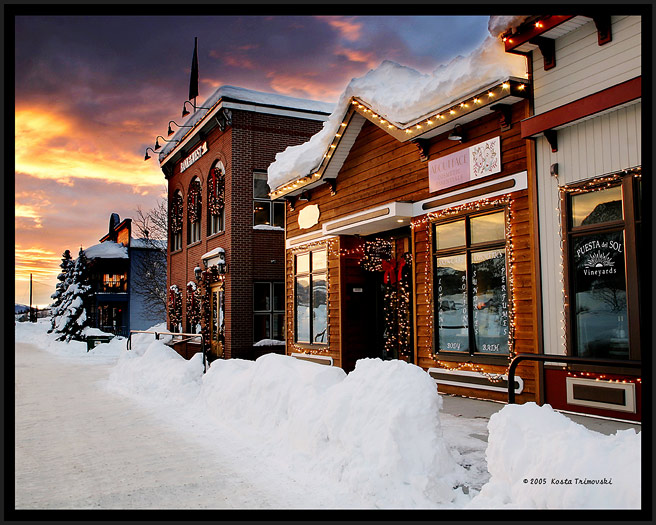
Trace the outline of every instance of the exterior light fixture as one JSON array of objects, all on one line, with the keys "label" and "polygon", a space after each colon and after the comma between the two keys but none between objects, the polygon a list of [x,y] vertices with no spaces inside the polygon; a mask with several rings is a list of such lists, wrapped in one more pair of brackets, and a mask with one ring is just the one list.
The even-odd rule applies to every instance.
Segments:
[{"label": "exterior light fixture", "polygon": [[202,274],[202,270],[200,266],[196,266],[194,269],[194,274],[197,282],[199,282],[201,279]]},{"label": "exterior light fixture", "polygon": [[188,100],[183,104],[182,117],[184,117],[190,114],[190,113],[186,108],[186,104],[190,104],[193,108],[195,112],[198,109],[211,109],[207,107],[196,106],[191,102]]},{"label": "exterior light fixture", "polygon": [[158,150],[161,146],[158,141],[159,137],[160,138],[166,142],[179,142],[179,140],[168,140],[161,136],[157,136],[156,141],[154,148],[154,151]]},{"label": "exterior light fixture", "polygon": [[145,155],[144,160],[145,161],[149,160],[151,157],[152,156],[148,155],[148,150],[150,150],[154,153],[157,153],[152,148],[148,147],[147,147],[145,151]]},{"label": "exterior light fixture", "polygon": [[192,126],[183,125],[179,125],[175,122],[173,120],[169,122],[168,129],[168,136],[170,136],[174,133],[171,127],[171,124],[175,124],[177,126],[181,128],[192,128]]},{"label": "exterior light fixture", "polygon": [[450,134],[449,133],[448,139],[453,141],[457,141],[461,143],[465,140],[465,135],[462,126],[458,124],[454,128]]}]

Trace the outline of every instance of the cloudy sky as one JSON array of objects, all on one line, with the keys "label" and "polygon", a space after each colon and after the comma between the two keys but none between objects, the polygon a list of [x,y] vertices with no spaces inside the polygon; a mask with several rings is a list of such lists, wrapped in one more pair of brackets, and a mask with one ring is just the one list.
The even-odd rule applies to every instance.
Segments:
[{"label": "cloudy sky", "polygon": [[361,76],[387,59],[427,72],[459,55],[467,55],[488,36],[488,16],[37,16],[15,16],[15,232],[16,302],[28,304],[29,274],[34,274],[33,304],[47,305],[56,282],[62,252],[68,248],[76,257],[78,250],[96,244],[107,231],[110,213],[115,212],[122,218],[133,217],[138,206],[146,210],[165,194],[165,180],[155,157],[144,162],[145,147],[153,146],[157,135],[165,136],[170,119],[181,124],[180,111],[187,97],[194,37],[198,37],[200,85],[199,105],[222,84],[335,103],[350,79]]}]

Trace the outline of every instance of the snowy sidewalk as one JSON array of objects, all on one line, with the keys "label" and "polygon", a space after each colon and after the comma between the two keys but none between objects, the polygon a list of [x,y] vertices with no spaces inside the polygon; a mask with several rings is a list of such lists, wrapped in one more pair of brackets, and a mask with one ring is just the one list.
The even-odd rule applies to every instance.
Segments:
[{"label": "snowy sidewalk", "polygon": [[16,509],[73,509],[96,508],[110,509],[225,508],[274,508],[287,503],[266,488],[255,486],[208,448],[189,440],[130,399],[112,394],[99,387],[99,381],[106,379],[111,365],[85,365],[48,353],[28,344],[16,343]]}]

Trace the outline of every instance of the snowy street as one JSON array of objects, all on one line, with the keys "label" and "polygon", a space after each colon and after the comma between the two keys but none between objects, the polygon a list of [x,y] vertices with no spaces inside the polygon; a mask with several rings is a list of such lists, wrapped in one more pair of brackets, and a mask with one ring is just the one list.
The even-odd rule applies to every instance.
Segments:
[{"label": "snowy street", "polygon": [[107,364],[84,365],[43,351],[30,344],[16,343],[16,508],[46,509],[51,508],[268,508],[281,504],[265,487],[259,487],[238,472],[208,444],[204,445],[155,418],[152,412],[130,400],[102,389],[98,383],[107,378],[111,366]]}]

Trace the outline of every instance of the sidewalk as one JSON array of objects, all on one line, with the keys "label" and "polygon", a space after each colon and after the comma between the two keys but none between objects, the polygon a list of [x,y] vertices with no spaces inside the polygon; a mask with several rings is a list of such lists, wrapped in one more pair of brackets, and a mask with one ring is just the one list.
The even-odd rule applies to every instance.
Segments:
[{"label": "sidewalk", "polygon": [[[441,394],[443,399],[443,405],[442,412],[459,417],[464,417],[470,419],[489,419],[491,415],[502,409],[507,403],[476,399],[452,395]],[[608,435],[614,434],[619,430],[623,430],[632,428],[639,432],[641,431],[641,425],[637,423],[628,423],[595,417],[561,412],[575,422],[583,425],[587,428],[594,431]]]}]

